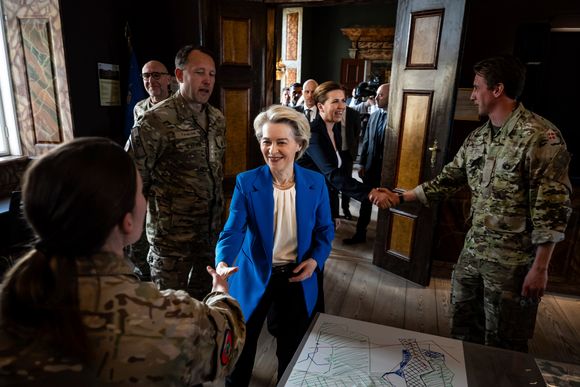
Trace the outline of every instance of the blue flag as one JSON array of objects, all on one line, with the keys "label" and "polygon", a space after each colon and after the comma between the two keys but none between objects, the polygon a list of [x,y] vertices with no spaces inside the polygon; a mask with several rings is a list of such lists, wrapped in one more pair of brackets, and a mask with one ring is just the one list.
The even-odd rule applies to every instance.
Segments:
[{"label": "blue flag", "polygon": [[147,97],[147,95],[144,90],[141,75],[141,70],[138,63],[136,55],[131,44],[131,38],[128,25],[126,26],[126,34],[130,57],[128,79],[128,83],[126,103],[124,134],[124,142],[128,139],[129,136],[134,123],[133,114],[133,110],[136,103]]}]

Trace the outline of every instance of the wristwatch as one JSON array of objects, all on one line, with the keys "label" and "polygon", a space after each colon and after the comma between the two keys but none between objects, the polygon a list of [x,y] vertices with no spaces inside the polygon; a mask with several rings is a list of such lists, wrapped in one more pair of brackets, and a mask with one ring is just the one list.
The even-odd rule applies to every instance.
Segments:
[{"label": "wristwatch", "polygon": [[401,204],[405,203],[405,199],[404,198],[403,193],[398,193],[397,195],[399,199],[399,204]]}]

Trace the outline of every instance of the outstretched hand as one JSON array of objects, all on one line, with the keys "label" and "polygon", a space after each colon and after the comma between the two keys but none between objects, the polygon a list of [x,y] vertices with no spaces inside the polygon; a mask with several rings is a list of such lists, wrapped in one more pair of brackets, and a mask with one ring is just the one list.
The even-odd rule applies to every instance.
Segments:
[{"label": "outstretched hand", "polygon": [[237,266],[229,267],[225,262],[221,261],[222,262],[219,262],[216,268],[216,272],[226,280],[229,276],[238,271],[239,268]]},{"label": "outstretched hand", "polygon": [[230,292],[229,291],[229,287],[226,278],[222,276],[215,270],[210,266],[207,266],[206,269],[208,273],[212,276],[212,291],[216,291],[226,293]]}]

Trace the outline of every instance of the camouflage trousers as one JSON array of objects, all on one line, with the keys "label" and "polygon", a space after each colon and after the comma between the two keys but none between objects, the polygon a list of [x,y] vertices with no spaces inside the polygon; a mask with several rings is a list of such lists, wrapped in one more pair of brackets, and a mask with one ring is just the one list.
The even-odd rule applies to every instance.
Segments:
[{"label": "camouflage trousers", "polygon": [[[149,248],[149,244],[147,240],[146,232],[143,232],[140,239],[135,243],[126,247],[125,250],[125,254],[132,262],[135,266],[135,274],[137,274],[142,281],[151,281],[150,268],[147,259]],[[144,224],[144,231],[145,229],[145,222]]]},{"label": "camouflage trousers", "polygon": [[177,251],[167,251],[167,249],[160,249],[154,245],[150,247],[147,259],[150,267],[151,279],[160,290],[167,289],[185,290],[194,298],[201,300],[211,291],[212,285],[212,278],[206,270],[207,266],[215,267],[215,246],[205,245],[196,245],[193,247],[189,246]]},{"label": "camouflage trousers", "polygon": [[502,348],[526,352],[528,348],[528,339],[533,337],[535,322],[538,306],[538,302],[521,297],[522,284],[529,269],[530,265],[507,265],[487,261],[462,253],[460,260],[455,266],[452,277],[451,290],[452,315],[451,322],[451,334],[453,338]]}]

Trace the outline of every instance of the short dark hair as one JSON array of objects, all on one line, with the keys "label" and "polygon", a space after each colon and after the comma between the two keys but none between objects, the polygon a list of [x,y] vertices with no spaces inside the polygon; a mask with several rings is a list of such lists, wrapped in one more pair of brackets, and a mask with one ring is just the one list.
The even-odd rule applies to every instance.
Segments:
[{"label": "short dark hair", "polygon": [[293,83],[290,87],[292,89],[296,89],[294,88],[300,87],[301,89],[302,85],[302,84],[298,82]]},{"label": "short dark hair", "polygon": [[520,99],[524,89],[526,72],[525,67],[519,59],[512,55],[501,55],[482,60],[477,63],[473,67],[475,74],[479,75],[485,79],[488,88],[489,90],[501,82],[504,86],[504,93],[510,98],[516,100]]},{"label": "short dark hair", "polygon": [[189,44],[184,46],[180,48],[176,55],[175,60],[175,67],[183,70],[183,67],[187,62],[189,54],[193,51],[199,51],[211,57],[215,64],[215,57],[213,53],[207,48],[203,46]]},{"label": "short dark hair", "polygon": [[327,99],[328,99],[327,94],[331,91],[337,90],[341,90],[346,93],[343,86],[336,82],[332,81],[328,81],[319,85],[315,90],[313,96],[315,102],[318,103],[324,104]]}]

